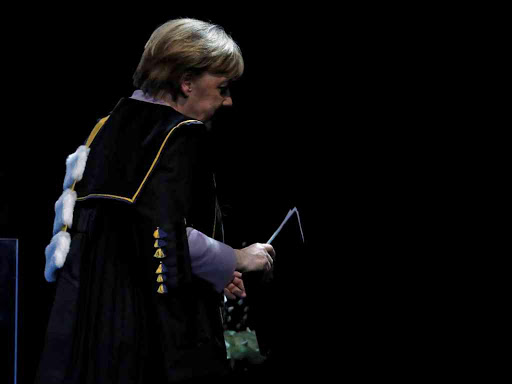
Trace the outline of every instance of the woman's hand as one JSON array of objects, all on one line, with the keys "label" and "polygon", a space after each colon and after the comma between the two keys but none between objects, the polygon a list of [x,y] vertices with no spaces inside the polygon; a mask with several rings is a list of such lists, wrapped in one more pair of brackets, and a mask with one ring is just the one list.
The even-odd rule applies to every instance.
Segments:
[{"label": "woman's hand", "polygon": [[236,270],[242,272],[265,270],[271,270],[275,256],[275,252],[272,246],[269,244],[256,243],[242,249],[235,249],[236,261]]},{"label": "woman's hand", "polygon": [[244,298],[246,297],[246,293],[242,278],[242,273],[235,270],[233,280],[224,288],[224,292],[225,296],[229,299]]}]

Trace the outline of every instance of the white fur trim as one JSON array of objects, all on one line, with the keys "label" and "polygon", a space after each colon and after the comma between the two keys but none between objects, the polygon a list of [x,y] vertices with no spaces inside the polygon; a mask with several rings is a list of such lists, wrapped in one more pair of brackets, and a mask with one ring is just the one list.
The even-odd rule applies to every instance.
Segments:
[{"label": "white fur trim", "polygon": [[53,233],[54,235],[61,230],[62,226],[66,225],[71,228],[73,220],[73,213],[75,204],[77,197],[77,193],[67,188],[60,197],[55,204],[55,217],[53,229]]},{"label": "white fur trim", "polygon": [[44,276],[45,274],[45,279],[49,282],[54,282],[56,279],[55,271],[63,266],[70,248],[71,238],[69,233],[62,231],[60,231],[53,237],[50,243],[45,250],[46,262]]},{"label": "white fur trim", "polygon": [[79,181],[82,179],[90,149],[87,146],[83,145],[77,149],[75,153],[69,155],[66,161],[66,173],[63,185],[63,190],[71,187],[75,181]]}]

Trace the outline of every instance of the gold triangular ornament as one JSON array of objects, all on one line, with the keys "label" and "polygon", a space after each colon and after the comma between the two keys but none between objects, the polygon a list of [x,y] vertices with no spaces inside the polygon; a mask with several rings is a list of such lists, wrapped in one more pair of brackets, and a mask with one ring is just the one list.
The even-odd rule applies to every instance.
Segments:
[{"label": "gold triangular ornament", "polygon": [[158,267],[155,273],[157,274],[161,274],[167,272],[168,270],[166,266],[161,263]]},{"label": "gold triangular ornament", "polygon": [[159,283],[162,283],[167,280],[167,277],[165,275],[161,274],[159,274],[156,281]]},{"label": "gold triangular ornament", "polygon": [[155,248],[157,248],[165,246],[168,243],[165,241],[160,239],[156,239],[154,245]]},{"label": "gold triangular ornament", "polygon": [[154,255],[155,258],[163,258],[167,256],[163,253],[162,249],[158,248],[160,249],[157,249]]},{"label": "gold triangular ornament", "polygon": [[167,288],[164,284],[160,284],[159,288],[158,288],[157,292],[161,294],[166,293],[167,293]]},{"label": "gold triangular ornament", "polygon": [[156,239],[166,238],[167,237],[167,233],[159,228],[158,226],[157,229],[154,231],[153,236]]}]

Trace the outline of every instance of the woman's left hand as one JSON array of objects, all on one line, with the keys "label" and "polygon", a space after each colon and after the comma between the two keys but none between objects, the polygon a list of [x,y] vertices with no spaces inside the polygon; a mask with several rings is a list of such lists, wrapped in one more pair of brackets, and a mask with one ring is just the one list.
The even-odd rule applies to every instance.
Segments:
[{"label": "woman's left hand", "polygon": [[224,292],[225,296],[229,299],[244,298],[246,297],[246,294],[242,278],[242,273],[235,271],[234,273],[233,280],[224,288]]}]

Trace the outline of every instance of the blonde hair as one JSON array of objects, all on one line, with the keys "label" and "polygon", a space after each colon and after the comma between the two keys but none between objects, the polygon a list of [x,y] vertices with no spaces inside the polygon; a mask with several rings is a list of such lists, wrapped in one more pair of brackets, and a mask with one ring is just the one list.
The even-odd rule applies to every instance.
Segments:
[{"label": "blonde hair", "polygon": [[174,100],[181,91],[179,86],[186,76],[196,77],[205,72],[224,76],[233,81],[242,75],[244,68],[244,64],[240,48],[221,26],[190,18],[181,18],[168,21],[155,30],[146,44],[142,57],[133,77],[135,87],[154,97],[159,97],[166,93],[170,93]]}]

